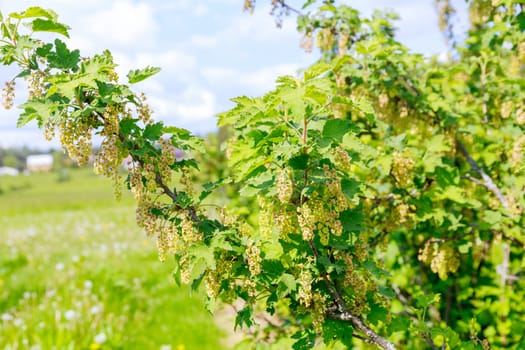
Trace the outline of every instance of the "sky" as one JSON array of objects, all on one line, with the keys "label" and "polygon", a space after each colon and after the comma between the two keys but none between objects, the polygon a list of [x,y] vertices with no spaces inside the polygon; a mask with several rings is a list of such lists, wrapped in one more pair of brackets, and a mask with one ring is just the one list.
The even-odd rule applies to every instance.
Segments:
[{"label": "sky", "polygon": [[[186,128],[201,136],[216,130],[216,114],[234,107],[230,99],[240,95],[259,96],[272,89],[278,75],[293,74],[318,60],[315,52],[309,54],[299,47],[300,35],[296,31],[295,16],[285,18],[282,28],[277,28],[273,17],[269,15],[269,1],[259,0],[253,15],[242,11],[243,0],[67,0],[0,0],[0,10],[4,15],[16,11],[21,11],[30,6],[39,6],[52,9],[59,14],[59,21],[71,27],[69,40],[65,40],[71,49],[79,49],[82,56],[89,56],[107,49],[113,53],[119,74],[124,77],[130,69],[158,66],[163,70],[153,77],[133,86],[137,92],[145,92],[154,111],[153,117],[168,124]],[[439,31],[436,12],[432,0],[351,0],[335,2],[351,5],[367,17],[376,9],[391,9],[400,15],[401,20],[396,23],[398,39],[413,51],[428,55],[439,55],[446,50],[442,35]],[[45,149],[60,147],[57,141],[46,142],[34,122],[18,130],[15,123],[21,110],[14,108],[8,112],[0,106],[0,147],[27,147]],[[458,28],[466,27],[464,1],[456,0],[459,7]],[[0,84],[16,75],[15,70],[0,66]],[[25,94],[23,87],[19,84],[16,103],[23,103]],[[303,1],[289,0],[291,7],[300,8]]]}]

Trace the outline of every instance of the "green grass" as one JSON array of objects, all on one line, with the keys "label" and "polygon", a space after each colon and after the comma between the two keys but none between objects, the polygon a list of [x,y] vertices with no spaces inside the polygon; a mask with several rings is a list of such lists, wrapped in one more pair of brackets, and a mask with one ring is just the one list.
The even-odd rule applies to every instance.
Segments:
[{"label": "green grass", "polygon": [[162,349],[183,350],[196,349],[222,349],[225,335],[217,327],[212,316],[205,311],[200,293],[192,294],[188,289],[175,287],[170,275],[173,264],[157,262],[155,243],[135,226],[133,200],[125,194],[119,203],[114,199],[111,183],[92,174],[90,170],[71,170],[69,182],[58,182],[58,174],[38,174],[14,178],[0,177],[0,331],[0,349]]}]

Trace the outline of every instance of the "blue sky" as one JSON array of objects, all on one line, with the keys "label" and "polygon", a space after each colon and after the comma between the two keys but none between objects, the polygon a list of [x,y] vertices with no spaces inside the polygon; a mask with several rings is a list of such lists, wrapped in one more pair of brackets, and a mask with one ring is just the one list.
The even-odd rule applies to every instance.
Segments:
[{"label": "blue sky", "polygon": [[[54,9],[59,15],[61,21],[71,27],[69,44],[71,48],[78,48],[84,57],[110,48],[119,66],[118,70],[122,77],[131,69],[152,65],[162,67],[161,73],[135,86],[138,90],[146,93],[155,112],[154,117],[169,124],[187,128],[201,135],[215,130],[215,114],[232,107],[230,98],[240,95],[260,95],[272,88],[276,77],[285,74],[292,74],[314,62],[317,57],[316,53],[307,54],[299,47],[300,35],[296,32],[295,17],[286,18],[282,28],[276,28],[274,20],[269,14],[269,1],[259,0],[255,13],[251,15],[242,11],[243,0],[85,0],[81,1],[67,0],[0,0],[0,11],[4,14],[34,6]],[[429,55],[442,53],[445,49],[442,37],[438,30],[436,14],[432,0],[353,0],[335,2],[349,4],[365,15],[371,14],[374,9],[392,9],[402,17],[398,24],[398,39],[414,51]],[[0,108],[0,147],[25,145],[45,149],[58,146],[56,140],[50,143],[44,140],[36,125],[29,125],[22,129],[16,129],[17,109],[6,111]],[[0,83],[11,79],[14,71],[0,66]],[[467,27],[465,16],[459,16],[458,28]],[[17,102],[22,103],[24,94],[23,89],[19,87]],[[301,1],[289,0],[289,4],[297,8],[301,7]],[[464,1],[456,0],[457,5],[465,6]]]}]

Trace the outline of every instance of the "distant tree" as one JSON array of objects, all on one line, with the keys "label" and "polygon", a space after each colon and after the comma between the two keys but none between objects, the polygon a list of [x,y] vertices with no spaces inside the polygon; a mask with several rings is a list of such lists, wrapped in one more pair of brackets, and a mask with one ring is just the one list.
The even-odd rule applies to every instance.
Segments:
[{"label": "distant tree", "polygon": [[16,156],[12,155],[8,155],[4,157],[2,161],[3,165],[7,167],[17,168],[19,164],[19,161]]}]

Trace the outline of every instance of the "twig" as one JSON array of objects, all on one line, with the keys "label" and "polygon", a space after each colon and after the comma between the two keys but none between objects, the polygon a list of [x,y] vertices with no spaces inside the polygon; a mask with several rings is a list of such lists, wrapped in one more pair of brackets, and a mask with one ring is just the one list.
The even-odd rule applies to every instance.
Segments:
[{"label": "twig", "polygon": [[[369,338],[361,339],[368,343],[377,345],[386,350],[394,350],[396,349],[394,345],[383,338],[366,325],[365,325],[363,321],[349,312],[342,297],[335,287],[331,283],[326,272],[322,273],[323,280],[336,304],[326,309],[327,314],[330,318],[351,323],[355,327]],[[317,261],[319,254],[315,246],[313,241],[309,241],[310,247]]]},{"label": "twig", "polygon": [[368,327],[357,317],[353,315],[347,310],[341,310],[339,306],[336,305],[332,307],[327,309],[327,315],[333,319],[349,322],[367,336],[369,340],[365,340],[366,342],[375,344],[381,347],[386,350],[396,350],[395,346],[391,343],[384,339]]},{"label": "twig", "polygon": [[463,144],[456,137],[456,145],[461,154],[465,157],[471,168],[474,171],[480,175],[482,180],[473,181],[471,176],[465,177],[472,181],[483,186],[493,193],[498,199],[504,208],[508,210],[508,204],[506,199],[498,187],[493,181],[490,176],[481,169],[470,155]]}]

